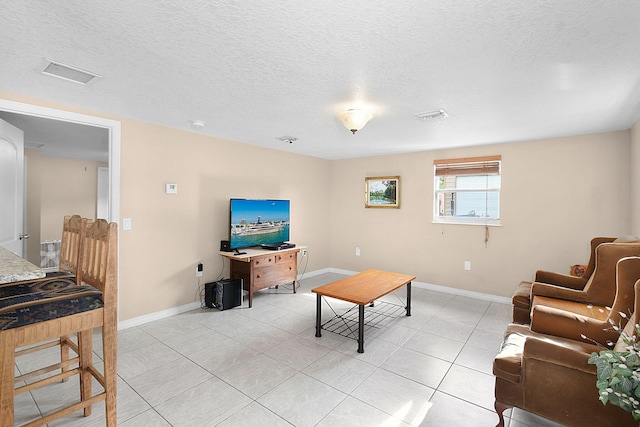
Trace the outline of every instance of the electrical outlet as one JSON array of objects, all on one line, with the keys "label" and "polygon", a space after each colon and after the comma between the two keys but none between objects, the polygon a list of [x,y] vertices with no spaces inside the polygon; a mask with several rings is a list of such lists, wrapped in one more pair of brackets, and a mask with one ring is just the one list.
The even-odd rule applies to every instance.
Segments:
[{"label": "electrical outlet", "polygon": [[464,264],[464,270],[470,271],[471,269],[471,262],[469,261],[465,261]]},{"label": "electrical outlet", "polygon": [[355,254],[356,256],[360,256],[361,253],[360,248],[361,247],[355,247]]},{"label": "electrical outlet", "polygon": [[196,271],[196,277],[201,277],[203,273],[203,265],[202,263],[198,263]]},{"label": "electrical outlet", "polygon": [[306,257],[307,255],[307,249],[302,249],[301,252],[302,257]]}]

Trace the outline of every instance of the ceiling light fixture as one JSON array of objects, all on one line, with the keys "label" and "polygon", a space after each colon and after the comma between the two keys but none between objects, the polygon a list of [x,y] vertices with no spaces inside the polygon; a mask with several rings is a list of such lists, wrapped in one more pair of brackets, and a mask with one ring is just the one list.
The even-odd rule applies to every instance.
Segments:
[{"label": "ceiling light fixture", "polygon": [[344,111],[337,114],[337,118],[342,122],[344,126],[354,134],[358,131],[362,129],[373,116],[370,112],[358,109],[351,109]]},{"label": "ceiling light fixture", "polygon": [[449,115],[442,109],[439,110],[415,114],[415,116],[423,120],[428,120],[441,117],[446,117]]}]

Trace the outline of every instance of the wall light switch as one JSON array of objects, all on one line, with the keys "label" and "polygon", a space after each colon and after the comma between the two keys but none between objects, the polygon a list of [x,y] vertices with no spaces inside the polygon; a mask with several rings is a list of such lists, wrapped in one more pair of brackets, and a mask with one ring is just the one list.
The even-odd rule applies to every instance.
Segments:
[{"label": "wall light switch", "polygon": [[131,230],[132,228],[132,223],[131,218],[123,218],[123,220],[122,224],[123,230]]},{"label": "wall light switch", "polygon": [[177,194],[178,192],[177,184],[173,183],[167,183],[166,186],[166,193],[169,194]]}]

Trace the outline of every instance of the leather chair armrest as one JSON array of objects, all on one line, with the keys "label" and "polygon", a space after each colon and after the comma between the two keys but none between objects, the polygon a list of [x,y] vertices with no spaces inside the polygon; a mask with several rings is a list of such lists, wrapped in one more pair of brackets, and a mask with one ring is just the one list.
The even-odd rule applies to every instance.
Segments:
[{"label": "leather chair armrest", "polygon": [[537,270],[535,276],[534,282],[537,282],[554,285],[577,290],[582,290],[586,284],[587,279],[570,275],[540,270]]},{"label": "leather chair armrest", "polygon": [[[578,341],[582,341],[590,343],[597,343],[602,346],[611,346],[607,343],[615,343],[619,337],[619,332],[612,329],[608,322],[591,318],[553,307],[538,305],[533,307],[530,327],[532,331],[544,334],[567,338]],[[585,338],[581,338],[584,334]]]},{"label": "leather chair armrest", "polygon": [[585,302],[587,296],[584,291],[552,285],[546,283],[534,282],[531,288],[531,296],[544,296],[552,298],[570,300],[580,302]]},{"label": "leather chair armrest", "polygon": [[595,345],[579,342],[572,342],[568,340],[554,340],[553,337],[544,338],[536,337],[528,337],[525,343],[523,351],[524,364],[527,365],[527,359],[534,359],[553,364],[595,375],[594,376],[594,385],[595,383],[596,367],[587,363],[592,352],[598,352],[603,349]]}]

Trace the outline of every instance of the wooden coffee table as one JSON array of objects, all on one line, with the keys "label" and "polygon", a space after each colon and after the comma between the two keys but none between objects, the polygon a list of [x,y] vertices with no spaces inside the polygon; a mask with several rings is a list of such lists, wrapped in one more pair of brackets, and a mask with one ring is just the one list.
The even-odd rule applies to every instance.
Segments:
[{"label": "wooden coffee table", "polygon": [[321,300],[323,296],[350,302],[358,305],[358,353],[364,353],[364,341],[365,305],[372,305],[374,301],[406,285],[407,289],[406,316],[411,316],[411,282],[415,280],[415,276],[371,269],[337,281],[312,289],[317,295],[316,314],[316,337],[321,337],[322,324],[321,317]]}]

